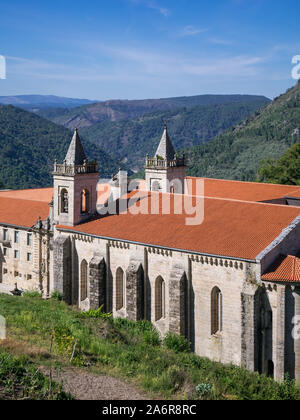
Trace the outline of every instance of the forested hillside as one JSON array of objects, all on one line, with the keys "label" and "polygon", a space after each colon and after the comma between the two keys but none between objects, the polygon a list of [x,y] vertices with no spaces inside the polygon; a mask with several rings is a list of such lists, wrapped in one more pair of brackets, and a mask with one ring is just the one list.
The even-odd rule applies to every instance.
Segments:
[{"label": "forested hillside", "polygon": [[17,106],[26,110],[34,111],[38,111],[45,108],[56,108],[60,107],[65,109],[77,107],[95,102],[84,99],[76,99],[72,98],[60,97],[52,95],[17,95],[15,96],[0,96],[0,104]]},{"label": "forested hillside", "polygon": [[267,159],[263,161],[259,170],[258,177],[259,181],[263,182],[272,183],[294,185],[300,185],[300,143],[296,143],[287,150],[281,158],[277,160]]},{"label": "forested hillside", "polygon": [[[52,185],[52,174],[54,160],[63,161],[72,137],[72,132],[65,128],[57,125],[36,115],[15,107],[10,106],[0,106],[0,184],[2,184],[7,188],[27,188],[48,186]],[[96,145],[87,140],[83,139],[83,143],[87,154],[89,158],[98,160],[99,165],[102,175],[108,176],[114,173],[118,170],[118,163]]]},{"label": "forested hillside", "polygon": [[235,179],[244,180],[256,180],[261,161],[268,158],[273,159],[278,159],[291,145],[300,141],[300,81],[297,85],[290,89],[284,94],[277,98],[270,104],[261,110],[257,111],[254,115],[204,145],[197,146],[187,151],[190,164],[189,174],[195,176],[203,176],[215,178]]},{"label": "forested hillside", "polygon": [[85,128],[80,129],[80,133],[117,159],[126,162],[133,169],[138,170],[143,166],[146,154],[154,155],[163,131],[163,123],[164,119],[168,120],[169,133],[176,149],[181,149],[204,143],[212,139],[233,125],[242,120],[267,103],[262,98],[261,100],[239,103],[233,103],[217,105],[201,106],[189,108],[183,108],[171,111],[166,111],[147,114],[138,118],[123,120],[115,122],[108,121],[99,123]]},{"label": "forested hillside", "polygon": [[266,104],[270,100],[263,96],[245,95],[199,95],[197,96],[172,98],[137,100],[112,100],[83,106],[69,110],[57,109],[43,110],[39,111],[39,115],[49,119],[56,123],[71,129],[89,127],[95,124],[105,121],[117,121],[141,117],[147,114],[162,111],[166,112],[182,108],[189,108],[197,106],[203,106],[218,105],[232,103],[243,103],[258,102]]}]

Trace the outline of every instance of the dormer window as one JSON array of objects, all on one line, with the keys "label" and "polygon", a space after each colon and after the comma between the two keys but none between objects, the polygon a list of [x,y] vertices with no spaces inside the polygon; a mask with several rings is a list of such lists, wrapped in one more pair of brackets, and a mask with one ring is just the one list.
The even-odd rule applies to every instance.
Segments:
[{"label": "dormer window", "polygon": [[61,212],[64,213],[68,213],[69,209],[68,200],[68,193],[66,189],[63,189],[61,192]]}]

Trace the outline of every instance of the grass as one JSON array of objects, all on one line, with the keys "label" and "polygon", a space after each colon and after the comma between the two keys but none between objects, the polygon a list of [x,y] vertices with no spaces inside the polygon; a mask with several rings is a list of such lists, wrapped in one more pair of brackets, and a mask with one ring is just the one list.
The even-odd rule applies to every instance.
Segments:
[{"label": "grass", "polygon": [[0,400],[43,400],[47,399],[56,400],[64,400],[71,399],[71,396],[63,392],[60,385],[53,382],[50,384],[49,379],[44,376],[28,358],[24,356],[20,357],[12,356],[7,351],[0,350]]},{"label": "grass", "polygon": [[197,356],[189,351],[187,343],[178,336],[170,335],[162,341],[149,322],[143,321],[135,323],[121,319],[113,319],[107,315],[91,317],[85,316],[55,298],[45,301],[38,297],[14,297],[0,294],[0,314],[6,317],[8,330],[8,339],[0,345],[5,351],[15,355],[25,354],[34,364],[47,366],[51,365],[66,366],[73,365],[98,373],[110,375],[128,381],[154,398],[173,399],[208,399],[221,400],[225,399],[246,400],[300,400],[300,391],[293,381],[287,380],[280,385],[270,378],[230,365],[223,365]]}]

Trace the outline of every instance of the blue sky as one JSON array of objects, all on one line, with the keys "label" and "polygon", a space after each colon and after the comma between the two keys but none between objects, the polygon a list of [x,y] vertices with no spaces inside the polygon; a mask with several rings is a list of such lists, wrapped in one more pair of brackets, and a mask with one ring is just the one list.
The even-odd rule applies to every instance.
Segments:
[{"label": "blue sky", "polygon": [[296,83],[291,77],[292,57],[300,54],[300,0],[143,0],[88,0],[84,1],[56,0],[49,1],[23,0],[11,0],[0,2],[0,54],[5,56],[7,61],[7,80],[0,80],[0,95],[33,94],[52,94],[62,96],[95,99],[132,99],[165,97],[214,93],[219,94],[233,93],[262,94],[272,98]]}]

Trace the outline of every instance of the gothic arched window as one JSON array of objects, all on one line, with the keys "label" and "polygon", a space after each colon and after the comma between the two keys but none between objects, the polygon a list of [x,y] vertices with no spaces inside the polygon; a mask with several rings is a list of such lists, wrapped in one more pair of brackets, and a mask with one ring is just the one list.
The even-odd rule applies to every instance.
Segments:
[{"label": "gothic arched window", "polygon": [[69,206],[68,193],[66,189],[62,189],[61,192],[61,212],[64,213],[68,213],[69,209]]},{"label": "gothic arched window", "polygon": [[212,291],[211,296],[211,334],[213,335],[218,333],[222,331],[222,294],[219,288],[215,287]]},{"label": "gothic arched window", "polygon": [[124,273],[122,269],[123,268],[118,268],[116,274],[116,309],[117,311],[123,308],[125,303],[124,300]]},{"label": "gothic arched window", "polygon": [[165,283],[162,277],[160,276],[156,279],[155,286],[155,320],[157,321],[163,318],[165,318]]},{"label": "gothic arched window", "polygon": [[89,193],[87,189],[83,189],[81,193],[81,213],[88,213],[89,211]]},{"label": "gothic arched window", "polygon": [[83,260],[81,264],[80,275],[80,300],[83,301],[87,299],[88,295],[88,265],[86,261],[87,260]]}]

